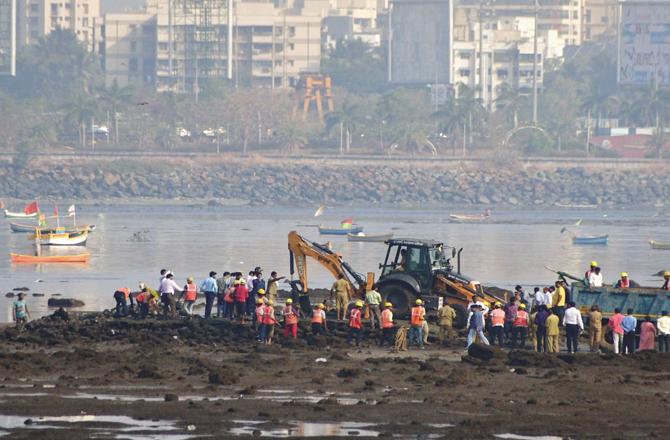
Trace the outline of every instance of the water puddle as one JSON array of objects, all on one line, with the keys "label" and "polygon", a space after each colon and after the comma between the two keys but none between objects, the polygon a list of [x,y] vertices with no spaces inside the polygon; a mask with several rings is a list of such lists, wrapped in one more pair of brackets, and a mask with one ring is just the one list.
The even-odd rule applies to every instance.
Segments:
[{"label": "water puddle", "polygon": [[509,433],[502,434],[497,434],[493,436],[500,439],[515,440],[563,440],[562,437],[556,436],[544,435],[536,436],[520,435]]},{"label": "water puddle", "polygon": [[242,420],[234,422],[243,425],[229,430],[228,434],[239,436],[247,435],[276,438],[293,437],[346,437],[350,436],[373,437],[379,436],[380,431],[369,429],[375,426],[375,424],[355,422],[329,423],[299,422],[290,422],[288,427],[264,428],[262,426],[263,422],[257,422],[251,423]]}]

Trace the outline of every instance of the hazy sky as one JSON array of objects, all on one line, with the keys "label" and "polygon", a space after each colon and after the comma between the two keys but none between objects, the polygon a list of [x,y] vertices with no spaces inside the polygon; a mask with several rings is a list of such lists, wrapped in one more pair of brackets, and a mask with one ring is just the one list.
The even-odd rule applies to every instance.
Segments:
[{"label": "hazy sky", "polygon": [[145,0],[101,0],[101,7],[102,13],[109,12],[121,12],[129,10],[136,10],[140,8],[145,4]]}]

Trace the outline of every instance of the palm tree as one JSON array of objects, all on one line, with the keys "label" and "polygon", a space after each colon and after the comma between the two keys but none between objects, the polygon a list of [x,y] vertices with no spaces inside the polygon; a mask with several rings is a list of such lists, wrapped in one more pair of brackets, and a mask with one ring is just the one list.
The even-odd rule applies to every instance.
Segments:
[{"label": "palm tree", "polygon": [[114,137],[114,141],[117,145],[119,141],[118,118],[118,113],[124,106],[130,102],[133,94],[133,89],[129,86],[120,87],[115,79],[113,83],[110,87],[102,87],[98,89],[99,97],[108,113],[112,115],[112,120]]},{"label": "palm tree", "polygon": [[462,142],[463,154],[465,154],[467,138],[472,138],[472,133],[480,129],[483,125],[488,115],[487,110],[481,105],[481,100],[475,96],[475,90],[461,83],[458,86],[458,92],[457,97],[450,99],[444,109],[433,114],[433,118],[439,121],[441,125],[441,131],[445,132],[452,138],[452,146],[455,155],[456,146],[462,134],[463,144]]},{"label": "palm tree", "polygon": [[635,97],[630,107],[633,114],[638,114],[637,122],[650,126],[659,127],[667,120],[670,113],[670,91],[667,89],[661,89],[655,84],[651,84]]},{"label": "palm tree", "polygon": [[287,123],[280,127],[279,137],[283,143],[283,152],[290,154],[296,153],[306,145],[308,144],[308,136],[305,130],[300,126],[298,122],[292,119],[292,120],[287,121]]},{"label": "palm tree", "polygon": [[663,149],[665,148],[668,141],[668,137],[662,123],[661,126],[656,128],[652,137],[652,145],[654,149],[654,154],[657,159],[661,159],[662,157]]},{"label": "palm tree", "polygon": [[428,138],[425,133],[426,129],[419,124],[410,122],[402,124],[397,130],[394,137],[395,141],[390,149],[391,151],[396,148],[400,148],[414,155],[420,152],[425,148],[429,149],[429,150],[433,156],[437,155],[437,150],[435,146]]},{"label": "palm tree", "polygon": [[507,118],[510,123],[512,129],[518,128],[519,122],[519,112],[528,106],[528,96],[521,94],[518,87],[514,87],[507,83],[503,83],[498,88],[497,98],[495,100],[497,111],[501,111],[505,112]]},{"label": "palm tree", "polygon": [[86,124],[96,116],[98,109],[96,100],[92,97],[80,91],[70,102],[65,105],[65,120],[68,124],[77,126],[79,135],[80,146],[83,150],[86,145],[86,138],[87,128]]},{"label": "palm tree", "polygon": [[348,153],[351,148],[351,142],[358,129],[361,122],[364,118],[360,116],[361,108],[356,104],[348,103],[344,103],[342,108],[333,112],[327,114],[325,118],[325,130],[329,135],[340,137],[341,143],[340,148],[342,148]]}]

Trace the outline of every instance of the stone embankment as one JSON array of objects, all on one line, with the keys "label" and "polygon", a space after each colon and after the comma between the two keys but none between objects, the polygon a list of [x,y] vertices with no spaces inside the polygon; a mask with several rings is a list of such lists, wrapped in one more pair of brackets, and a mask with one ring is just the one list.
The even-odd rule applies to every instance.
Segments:
[{"label": "stone embankment", "polygon": [[423,163],[391,164],[344,164],[330,165],[324,161],[293,162],[288,157],[283,160],[244,159],[206,160],[121,159],[117,160],[72,159],[56,162],[34,160],[20,169],[8,162],[0,163],[0,198],[30,199],[35,197],[60,199],[99,200],[109,198],[138,198],[212,200],[212,205],[224,200],[242,200],[257,204],[340,203],[417,206],[465,205],[551,206],[560,205],[618,205],[660,206],[670,199],[670,174],[651,168],[647,171],[635,170],[593,169],[570,167],[548,169],[495,164],[470,166]]}]

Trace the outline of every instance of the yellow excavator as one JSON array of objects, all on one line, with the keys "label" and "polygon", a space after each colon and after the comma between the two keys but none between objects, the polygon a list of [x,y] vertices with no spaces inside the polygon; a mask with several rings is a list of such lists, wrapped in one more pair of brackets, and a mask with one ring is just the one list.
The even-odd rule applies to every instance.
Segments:
[{"label": "yellow excavator", "polygon": [[[467,306],[476,294],[484,304],[491,306],[496,302],[505,302],[506,299],[482,288],[481,284],[461,274],[460,265],[460,256],[463,249],[452,248],[451,258],[447,258],[444,252],[445,245],[439,241],[410,239],[392,239],[385,241],[388,247],[384,263],[379,266],[382,271],[375,284],[375,274],[371,272],[366,275],[358,273],[338,254],[334,252],[326,245],[307,240],[292,230],[288,235],[288,245],[290,256],[290,271],[292,279],[296,273],[303,292],[309,291],[307,258],[313,259],[329,271],[336,279],[342,276],[349,283],[356,297],[363,297],[374,285],[385,300],[394,304],[394,312],[401,316],[406,315],[417,297],[423,299],[428,309],[437,309],[446,299],[457,313],[456,327],[463,327],[467,319]],[[457,268],[453,267],[451,263],[452,258],[457,258]]]}]

